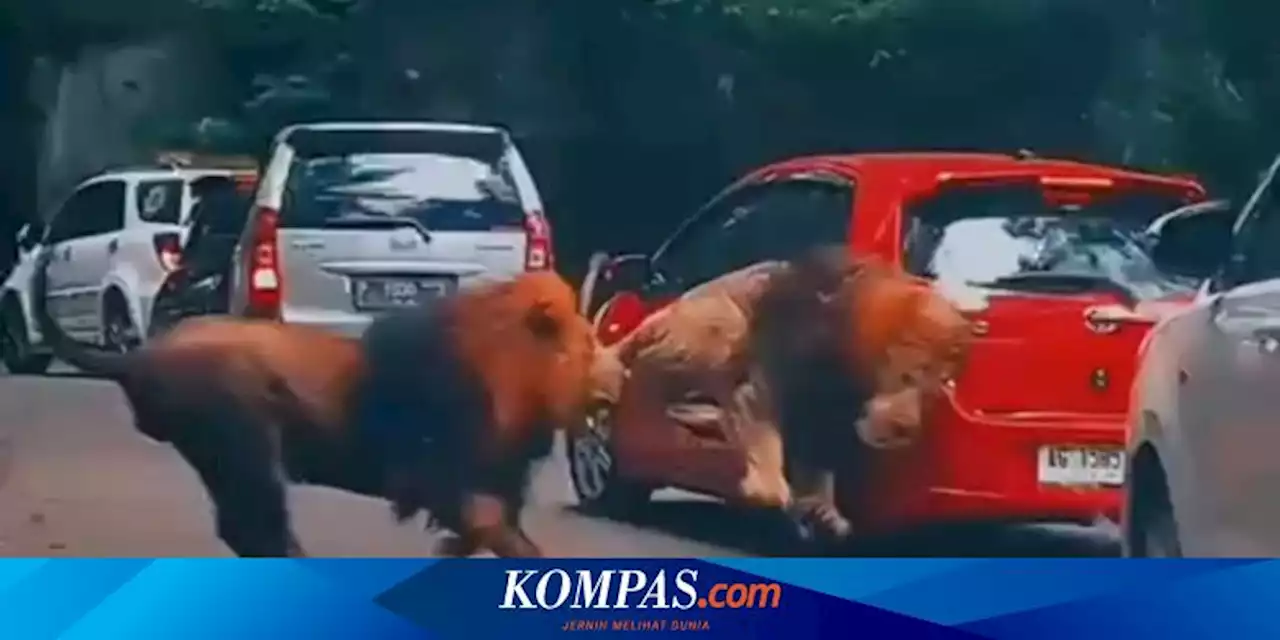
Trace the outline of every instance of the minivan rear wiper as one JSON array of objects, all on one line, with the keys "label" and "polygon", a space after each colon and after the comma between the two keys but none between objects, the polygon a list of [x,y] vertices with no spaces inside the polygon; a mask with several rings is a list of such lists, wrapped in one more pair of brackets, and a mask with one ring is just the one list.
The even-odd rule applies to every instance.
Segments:
[{"label": "minivan rear wiper", "polygon": [[967,283],[974,286],[1032,291],[1036,292],[1064,294],[1068,295],[1095,292],[1107,292],[1119,296],[1126,306],[1134,306],[1138,301],[1138,296],[1129,288],[1107,277],[1087,274],[1029,272],[1005,276],[986,282],[973,282]]},{"label": "minivan rear wiper", "polygon": [[353,214],[325,218],[323,225],[329,228],[352,229],[380,229],[415,228],[427,242],[431,240],[431,234],[423,224],[413,218],[401,216]]}]

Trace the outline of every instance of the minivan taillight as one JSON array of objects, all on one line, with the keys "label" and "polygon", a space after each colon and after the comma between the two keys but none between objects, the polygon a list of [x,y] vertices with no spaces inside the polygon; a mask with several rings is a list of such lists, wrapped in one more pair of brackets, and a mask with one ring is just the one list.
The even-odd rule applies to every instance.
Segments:
[{"label": "minivan taillight", "polygon": [[539,271],[553,268],[554,262],[550,226],[542,211],[528,211],[525,216],[526,250],[525,271]]},{"label": "minivan taillight", "polygon": [[166,272],[173,272],[180,266],[181,258],[181,239],[179,234],[174,232],[164,232],[153,235],[153,246],[158,262]]},{"label": "minivan taillight", "polygon": [[264,208],[259,210],[256,220],[250,251],[247,304],[248,316],[264,318],[279,318],[282,285],[278,259],[278,231],[279,215],[276,210]]}]

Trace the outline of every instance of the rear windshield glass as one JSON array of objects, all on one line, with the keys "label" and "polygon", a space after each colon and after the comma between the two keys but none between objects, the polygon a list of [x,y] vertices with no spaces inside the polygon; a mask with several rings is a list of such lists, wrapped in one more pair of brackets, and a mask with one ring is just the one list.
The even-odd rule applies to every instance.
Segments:
[{"label": "rear windshield glass", "polygon": [[147,222],[178,224],[182,216],[182,198],[184,181],[175,179],[144,181],[139,183],[136,189],[136,205],[140,219]]},{"label": "rear windshield glass", "polygon": [[1120,285],[1140,300],[1160,298],[1191,291],[1197,283],[1162,271],[1151,257],[1150,242],[1142,232],[1155,217],[1185,204],[1180,196],[1148,193],[1118,193],[1102,195],[1085,204],[1061,204],[1048,201],[1039,188],[974,186],[953,189],[910,206],[904,229],[907,267],[916,274],[962,285],[1036,289],[1037,285],[1073,279]]},{"label": "rear windshield glass", "polygon": [[457,133],[420,135],[416,132],[361,132],[349,135],[314,136],[298,142],[298,153],[287,180],[282,225],[288,227],[322,227],[336,220],[370,217],[409,217],[432,231],[485,231],[523,226],[524,212],[516,189],[504,164],[502,138],[496,134]]}]

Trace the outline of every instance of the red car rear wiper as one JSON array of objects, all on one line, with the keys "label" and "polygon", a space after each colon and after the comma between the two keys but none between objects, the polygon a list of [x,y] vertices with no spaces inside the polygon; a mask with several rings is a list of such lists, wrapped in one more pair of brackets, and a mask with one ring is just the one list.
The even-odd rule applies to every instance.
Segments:
[{"label": "red car rear wiper", "polygon": [[1055,293],[1068,295],[1095,292],[1105,292],[1114,294],[1120,298],[1123,304],[1130,307],[1136,305],[1139,299],[1133,290],[1107,277],[1088,274],[1029,272],[1005,276],[986,282],[971,282],[967,284],[983,287],[1033,291],[1040,293]]}]

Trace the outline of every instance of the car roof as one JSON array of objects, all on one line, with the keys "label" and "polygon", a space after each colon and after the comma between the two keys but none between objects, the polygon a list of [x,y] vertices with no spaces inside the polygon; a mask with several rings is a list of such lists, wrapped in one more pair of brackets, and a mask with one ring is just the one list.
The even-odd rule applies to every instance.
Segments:
[{"label": "car roof", "polygon": [[1093,164],[1071,160],[1020,156],[1008,154],[966,152],[918,151],[819,155],[794,158],[769,165],[753,172],[752,178],[775,171],[825,165],[856,177],[871,179],[887,177],[928,182],[937,181],[944,173],[970,173],[1031,172],[1066,177],[1088,177],[1158,184],[1202,192],[1203,188],[1194,177],[1157,174],[1103,164]]},{"label": "car roof", "polygon": [[114,178],[156,179],[181,178],[189,180],[212,175],[225,175],[229,176],[238,173],[249,173],[253,170],[245,169],[206,167],[178,167],[174,168],[140,165],[135,167],[119,167],[103,171],[85,180],[83,184]]},{"label": "car roof", "polygon": [[429,131],[471,133],[508,133],[505,128],[495,125],[438,121],[331,121],[294,124],[286,127],[277,134],[276,139],[281,140],[293,133],[300,130],[321,131]]}]

